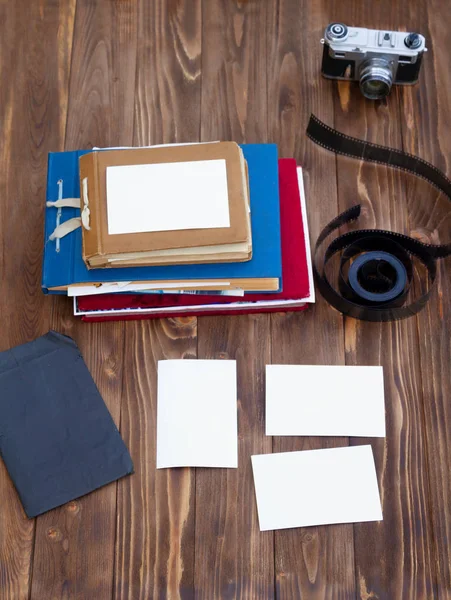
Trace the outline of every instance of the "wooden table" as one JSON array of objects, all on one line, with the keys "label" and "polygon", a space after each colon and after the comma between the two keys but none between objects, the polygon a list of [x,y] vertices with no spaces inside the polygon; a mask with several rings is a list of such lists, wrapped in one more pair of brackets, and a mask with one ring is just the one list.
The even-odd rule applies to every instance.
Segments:
[{"label": "wooden table", "polygon": [[[0,147],[1,350],[26,342],[53,328],[75,338],[133,457],[136,474],[32,521],[26,519],[4,466],[0,460],[0,600],[206,599],[399,600],[451,599],[450,545],[451,541],[450,262],[442,260],[438,285],[429,304],[419,316],[394,324],[372,324],[343,318],[320,299],[307,313],[218,318],[212,317],[88,325],[73,318],[69,299],[43,297],[40,286],[47,152],[101,146],[230,139],[242,142],[277,142],[280,156],[295,157],[304,166],[312,240],[322,226],[341,210],[359,201],[365,206],[360,226],[385,227],[438,242],[450,239],[450,204],[425,183],[386,168],[334,156],[309,143],[304,132],[310,112],[348,134],[411,151],[451,173],[451,58],[450,41],[451,5],[444,0],[338,2],[319,0],[1,0],[0,5],[0,117],[2,140]],[[259,533],[250,460],[250,454],[371,443],[376,459],[384,516],[383,523],[330,526]],[[178,358],[235,358],[239,365],[239,470],[189,469],[155,471],[156,360]],[[264,365],[270,363],[384,365],[387,417],[387,439],[271,438],[264,435]],[[322,29],[333,20],[371,28],[412,29],[424,33],[429,46],[418,86],[394,89],[387,102],[365,101],[356,86],[323,80],[320,75]],[[306,492],[316,482],[305,481]]]}]

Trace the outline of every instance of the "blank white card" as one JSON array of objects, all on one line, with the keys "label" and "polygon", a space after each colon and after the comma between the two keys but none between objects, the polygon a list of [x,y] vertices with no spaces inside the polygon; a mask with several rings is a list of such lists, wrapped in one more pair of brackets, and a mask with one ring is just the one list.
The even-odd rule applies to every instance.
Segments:
[{"label": "blank white card", "polygon": [[107,167],[106,177],[107,183],[107,199],[108,233],[112,235],[119,234],[196,229],[230,227],[230,221],[226,163],[225,159],[169,163],[132,165]]},{"label": "blank white card", "polygon": [[157,442],[157,468],[180,467],[184,466],[199,467],[224,467],[237,468],[238,461],[236,360],[167,360],[158,362]]},{"label": "blank white card", "polygon": [[381,366],[349,366],[267,365],[266,370],[266,434],[276,436],[348,436],[385,437],[385,416],[383,371]]},{"label": "blank white card", "polygon": [[252,456],[252,463],[259,521],[260,531],[329,524],[362,522],[383,520],[375,467],[371,445],[260,455]]}]

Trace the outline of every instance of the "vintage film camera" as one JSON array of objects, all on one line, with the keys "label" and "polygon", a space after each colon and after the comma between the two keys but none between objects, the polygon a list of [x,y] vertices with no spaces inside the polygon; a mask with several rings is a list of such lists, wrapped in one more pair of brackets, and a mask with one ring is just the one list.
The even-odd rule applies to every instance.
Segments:
[{"label": "vintage film camera", "polygon": [[366,98],[373,99],[381,99],[388,95],[393,84],[415,84],[418,80],[423,54],[427,50],[425,46],[425,39],[422,35],[415,33],[396,32],[349,27],[340,23],[332,23],[326,28],[324,39],[320,40],[324,46],[322,64],[322,73],[326,78],[359,81],[361,91]]}]

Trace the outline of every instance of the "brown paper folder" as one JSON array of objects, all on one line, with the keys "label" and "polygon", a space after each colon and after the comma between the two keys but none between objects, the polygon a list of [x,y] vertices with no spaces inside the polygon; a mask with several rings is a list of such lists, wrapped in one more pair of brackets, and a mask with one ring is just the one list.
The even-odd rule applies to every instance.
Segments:
[{"label": "brown paper folder", "polygon": [[[82,193],[82,209],[88,201],[89,213],[89,230],[83,227],[83,258],[88,268],[115,267],[137,265],[180,264],[212,262],[242,261],[251,259],[252,250],[247,167],[242,151],[234,141],[213,143],[119,150],[97,151],[81,156],[79,160],[81,189],[86,191],[87,199]],[[191,229],[115,234],[109,234],[108,227],[107,168],[117,166],[157,164],[215,160],[223,159],[226,163],[230,227]],[[126,200],[123,209],[127,210]]]}]

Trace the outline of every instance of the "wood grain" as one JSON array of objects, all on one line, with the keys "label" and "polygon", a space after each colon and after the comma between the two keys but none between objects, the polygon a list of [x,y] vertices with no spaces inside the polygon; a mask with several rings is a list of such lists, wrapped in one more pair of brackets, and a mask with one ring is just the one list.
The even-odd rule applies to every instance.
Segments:
[{"label": "wood grain", "polygon": [[[2,137],[0,148],[0,270],[1,292],[0,297],[1,351],[31,340],[48,331],[50,302],[40,292],[41,257],[47,157],[47,151],[62,149],[67,109],[68,78],[73,25],[74,1],[60,2],[52,0],[33,4],[23,1],[0,3],[0,118]],[[21,600],[29,597],[34,531],[34,521],[26,518],[3,463],[0,460],[0,597],[4,600]],[[51,29],[53,36],[46,34]]]},{"label": "wood grain", "polygon": [[237,1],[225,2],[221,0],[203,0],[203,17],[202,38],[203,42],[202,65],[202,118],[201,135],[202,141],[215,140],[219,139],[250,143],[267,141],[267,91],[266,52],[267,46],[266,25],[267,3]]},{"label": "wood grain", "polygon": [[[259,531],[254,495],[250,456],[255,453],[270,452],[271,440],[264,435],[263,408],[264,365],[269,361],[270,339],[270,321],[268,315],[254,317],[200,318],[198,329],[198,357],[210,359],[230,358],[237,360],[238,379],[239,469],[196,469],[196,537],[195,586],[196,598],[210,600],[261,598],[274,598],[273,567],[273,534]],[[267,136],[266,73],[266,10],[264,5],[254,2],[235,2],[225,3],[218,0],[203,1],[202,108],[202,140],[232,139],[238,142],[265,141]]]},{"label": "wood grain", "polygon": [[[95,3],[88,1],[78,1],[76,13],[69,94],[69,111],[65,148],[85,148],[93,146],[130,145],[132,141],[134,82],[136,59],[136,13],[132,3]],[[65,598],[83,599],[90,598],[110,598],[113,590],[114,546],[116,531],[116,496],[117,484],[114,483],[78,500],[44,515],[37,520],[32,589],[32,599]],[[66,297],[54,301],[51,323],[53,328],[72,336],[77,342],[102,396],[115,421],[119,426],[122,391],[122,373],[124,361],[124,327],[121,322],[86,327],[72,316],[72,306]]]},{"label": "wood grain", "polygon": [[198,141],[200,133],[201,55],[202,39],[201,0],[161,0],[155,2],[139,1],[137,82],[136,91],[134,140],[135,145],[190,142]]},{"label": "wood grain", "polygon": [[137,8],[135,2],[94,2],[90,0],[78,0],[72,59],[68,118],[65,150],[85,148],[132,145],[133,113],[137,51]]},{"label": "wood grain", "polygon": [[264,434],[264,370],[270,359],[269,315],[256,315],[252,317],[238,316],[220,320],[206,317],[199,319],[199,334],[198,357],[205,359],[233,359],[237,361],[238,411],[238,469],[196,469],[196,598],[208,599],[262,598],[269,599],[274,597],[273,533],[259,531],[250,455],[271,452],[271,439]]},{"label": "wood grain", "polygon": [[[26,519],[4,465],[0,460],[0,599],[187,599],[386,600],[451,600],[450,542],[451,538],[451,424],[449,365],[451,360],[450,259],[440,262],[438,282],[428,306],[416,317],[397,324],[373,324],[344,319],[321,299],[305,313],[118,323],[83,324],[74,318],[68,298],[48,299],[39,292],[47,151],[103,146],[231,139],[241,142],[277,142],[280,156],[294,156],[304,168],[311,238],[341,210],[360,200],[365,210],[357,226],[385,227],[436,242],[450,240],[451,204],[418,178],[330,154],[309,142],[304,133],[310,112],[344,132],[416,153],[450,174],[451,141],[446,126],[451,111],[449,29],[451,7],[443,0],[423,0],[403,5],[385,0],[376,3],[294,0],[138,0],[134,1],[42,0],[35,2],[0,0],[0,120],[2,127],[0,186],[0,296],[1,350],[34,339],[51,327],[74,337],[134,458],[136,474],[31,521]],[[384,513],[384,522],[260,533],[258,526],[250,454],[347,445],[347,438],[271,438],[264,436],[264,368],[266,363],[383,364],[385,376],[387,435],[385,440],[351,439],[352,444],[371,443],[374,450]],[[159,358],[236,358],[238,362],[239,464],[238,470],[155,470],[156,369]],[[357,87],[320,78],[322,29],[334,19],[358,26],[417,30],[427,35],[429,48],[417,87],[394,90],[386,103],[365,102]]]},{"label": "wood grain", "polygon": [[[383,522],[354,525],[356,584],[361,598],[409,598],[428,599],[434,596],[434,560],[431,550],[433,537],[428,511],[430,502],[426,465],[426,449],[423,434],[423,400],[416,324],[414,318],[396,323],[376,324],[345,319],[346,364],[381,364],[384,368],[387,438],[375,440],[353,440],[352,444],[371,443],[375,456],[384,517]],[[408,232],[405,186],[406,177],[395,170],[378,165],[363,163],[339,156],[337,162],[339,205],[341,211],[361,201],[364,213],[355,228],[386,228],[394,231]],[[377,103],[364,99],[354,84],[335,84],[335,124],[338,130],[384,145],[401,148],[400,106],[401,90],[396,89],[385,102]],[[353,5],[352,21],[358,23],[371,22],[373,28],[402,29],[405,15],[399,6],[387,1],[373,6]],[[337,19],[345,18],[343,7],[337,7]]]},{"label": "wood grain", "polygon": [[[66,598],[81,600],[88,598],[111,598],[113,579],[116,504],[116,482],[74,501],[37,518],[31,598],[35,599]],[[123,350],[123,328],[121,323],[97,324],[87,330],[78,324],[72,326],[73,321],[67,311],[54,313],[54,319],[59,325],[58,329],[76,340],[82,353],[83,357],[116,424],[119,425],[124,357]]]},{"label": "wood grain", "polygon": [[[68,84],[75,2],[60,3],[52,0],[42,2],[31,11],[27,20],[22,17],[28,3],[20,2],[0,4],[2,29],[0,63],[0,73],[5,84],[1,86],[1,103],[2,143],[0,147],[1,171],[1,260],[2,292],[0,300],[0,310],[5,329],[0,343],[3,349],[32,339],[47,329],[49,302],[40,292],[41,259],[47,156],[47,151],[63,149],[68,103]],[[51,38],[44,34],[48,27],[56,31]],[[45,64],[49,56],[53,57],[51,64]]]},{"label": "wood grain", "polygon": [[195,481],[193,469],[163,469],[156,472],[156,430],[157,366],[158,360],[182,358],[190,359],[196,358],[196,318],[127,323],[125,353],[128,361],[124,375],[124,393],[121,423],[122,435],[131,453],[136,474],[119,482],[116,554],[115,598],[132,598],[136,600],[172,598],[185,600],[193,597],[194,561],[194,493]]},{"label": "wood grain", "polygon": [[[197,320],[193,318],[161,320],[150,323],[127,323],[125,328],[127,366],[124,379],[122,433],[134,460],[136,473],[130,479],[119,482],[114,598],[144,600],[149,598],[189,600],[194,597],[194,559],[195,469],[168,469],[156,471],[156,401],[157,361],[170,358],[195,358],[197,354]],[[139,145],[192,141],[199,139],[200,121],[200,85],[201,19],[200,2],[147,2],[143,0],[139,4],[138,27],[138,56],[136,86],[134,144]]]},{"label": "wood grain", "polygon": [[[333,124],[333,102],[328,83],[317,76],[321,53],[319,41],[324,26],[323,5],[284,0],[274,4],[268,27],[269,38],[273,40],[268,61],[270,126],[271,139],[279,144],[279,153],[284,156],[294,156],[303,166],[311,237],[314,242],[322,226],[337,214],[337,194],[335,178],[318,176],[318,173],[335,173],[335,156],[318,151],[307,139],[304,133],[311,111]],[[328,527],[312,527],[275,532],[275,560],[277,597],[281,599],[308,598],[316,599],[355,598],[353,540],[352,524]],[[343,319],[319,297],[315,306],[300,314],[291,313],[272,315],[272,364],[344,364],[343,333]],[[289,451],[348,445],[348,439],[332,439],[290,437],[280,438],[274,437],[273,452]],[[305,481],[306,490],[315,482]],[[304,51],[309,46],[312,52]]]},{"label": "wood grain", "polygon": [[[433,544],[437,573],[437,598],[443,600],[451,598],[451,572],[449,548],[451,541],[451,478],[448,466],[451,460],[451,413],[449,399],[451,392],[449,370],[451,359],[450,329],[451,325],[451,309],[450,258],[438,262],[439,268],[438,283],[430,302],[417,318],[419,340],[420,366],[425,421],[424,429],[427,446],[427,470],[431,495],[431,508],[430,513],[433,526]],[[401,122],[405,149],[420,156],[433,163],[449,175],[451,171],[451,144],[449,136],[445,134],[451,108],[449,93],[450,74],[440,55],[441,49],[448,39],[448,29],[446,25],[451,16],[451,6],[434,2],[411,8],[409,14],[412,24],[426,35],[429,51],[425,58],[421,84],[407,90],[402,99],[402,117]],[[432,187],[416,178],[410,178],[407,183],[409,222],[412,234],[432,243],[449,243],[451,239],[451,203],[446,197],[438,195]]]}]

